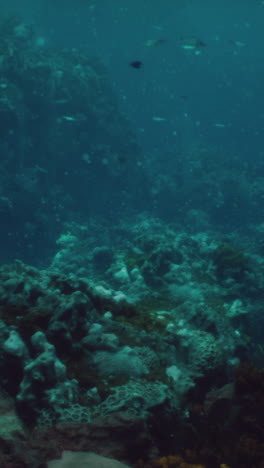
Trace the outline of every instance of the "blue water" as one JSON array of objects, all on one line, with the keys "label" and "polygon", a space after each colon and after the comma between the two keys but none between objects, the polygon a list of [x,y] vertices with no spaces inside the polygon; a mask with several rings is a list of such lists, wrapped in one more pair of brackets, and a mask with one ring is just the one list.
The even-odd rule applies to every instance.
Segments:
[{"label": "blue water", "polygon": [[[109,0],[100,2],[79,2],[79,6],[68,1],[62,12],[60,2],[53,2],[49,11],[45,1],[39,14],[39,22],[49,41],[72,47],[82,47],[90,53],[98,55],[108,67],[109,76],[123,107],[133,122],[142,144],[148,149],[162,151],[173,147],[177,150],[177,138],[174,133],[180,133],[187,146],[190,138],[195,143],[222,145],[225,149],[248,155],[259,151],[263,121],[263,108],[261,94],[263,63],[263,54],[262,50],[264,5],[257,1],[253,2],[203,1],[173,2],[145,1],[123,2]],[[180,37],[194,36],[205,42],[206,46],[197,57],[192,51],[181,50]],[[144,41],[160,38],[168,40],[164,45],[153,47],[144,47]],[[144,65],[141,71],[128,69],[127,63],[135,59],[143,60]],[[167,119],[166,123],[160,124],[152,121],[152,117],[157,115]],[[214,123],[223,123],[228,127],[223,129],[213,127]],[[229,41],[239,41],[245,45],[235,46]],[[188,101],[182,102],[180,96],[188,96]]]},{"label": "blue water", "polygon": [[[264,4],[260,1],[213,1],[137,0],[131,1],[111,0],[89,1],[52,0],[18,2],[1,0],[0,14],[18,14],[25,23],[32,24],[35,32],[35,45],[43,49],[56,47],[58,51],[65,48],[79,50],[91,57],[97,57],[105,68],[107,83],[115,95],[117,108],[128,120],[137,147],[136,164],[140,173],[138,181],[131,179],[130,165],[123,164],[119,181],[108,177],[108,172],[94,167],[89,176],[89,192],[79,188],[85,185],[82,166],[74,154],[67,159],[73,174],[71,181],[59,177],[58,184],[70,192],[78,208],[72,208],[77,217],[96,215],[108,216],[117,211],[119,217],[146,210],[152,215],[165,218],[173,222],[185,211],[192,209],[204,210],[216,228],[222,227],[243,229],[256,218],[261,219],[261,179],[263,172],[263,70],[263,32]],[[203,42],[204,46],[188,50],[183,47],[186,40],[191,37]],[[234,181],[238,186],[236,195],[225,195],[226,186],[231,187]],[[143,181],[147,180],[145,196],[137,196],[138,187]],[[132,161],[134,149],[124,156],[122,150],[117,159]],[[16,215],[12,222],[6,221],[6,239],[10,239],[10,226],[16,223]],[[135,60],[142,61],[142,67],[137,69],[128,65]],[[99,195],[103,190],[108,190],[108,202]],[[25,227],[20,226],[21,236],[28,237]],[[146,45],[150,41],[164,40],[162,44]],[[86,195],[91,201],[88,213],[86,209]],[[11,240],[10,249],[16,250],[16,241]],[[55,151],[53,155],[55,167],[57,155]],[[36,220],[26,219],[34,225]],[[38,242],[35,235],[32,243]]]}]

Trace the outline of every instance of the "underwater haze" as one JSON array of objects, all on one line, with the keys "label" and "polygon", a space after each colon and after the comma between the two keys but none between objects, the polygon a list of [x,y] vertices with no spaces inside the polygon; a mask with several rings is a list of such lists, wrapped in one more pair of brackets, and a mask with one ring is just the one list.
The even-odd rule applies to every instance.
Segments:
[{"label": "underwater haze", "polygon": [[118,467],[123,468],[264,468],[264,327],[263,302],[264,280],[264,148],[263,144],[264,0],[0,0],[0,453],[0,468]]},{"label": "underwater haze", "polygon": [[[262,32],[264,6],[261,1],[248,2],[208,1],[138,1],[128,2],[104,0],[100,1],[27,1],[1,1],[1,16],[15,15],[32,28],[32,43],[26,45],[40,55],[53,50],[75,50],[100,63],[113,103],[112,112],[127,122],[112,124],[109,130],[102,114],[112,111],[101,102],[102,107],[96,119],[108,135],[91,142],[88,131],[95,132],[81,110],[76,120],[73,113],[78,114],[78,103],[73,109],[64,94],[57,89],[52,96],[55,84],[51,82],[44,110],[42,103],[35,102],[37,110],[26,103],[25,115],[13,117],[19,120],[19,133],[24,143],[16,143],[25,154],[23,170],[16,165],[5,169],[12,172],[12,179],[19,179],[16,195],[11,179],[2,190],[3,206],[3,221],[2,240],[9,248],[1,254],[10,258],[18,256],[25,259],[34,249],[34,259],[46,245],[51,246],[59,228],[54,211],[58,211],[59,224],[70,218],[101,216],[113,221],[117,214],[119,219],[144,212],[174,222],[185,222],[189,212],[200,209],[216,229],[247,229],[249,223],[260,220],[262,215],[263,137],[262,75],[263,71]],[[76,142],[75,148],[62,148],[54,136],[48,135],[56,120],[70,117],[66,124]],[[40,218],[46,218],[49,224],[49,234],[44,235]],[[21,189],[25,201],[16,210],[15,205]],[[61,200],[50,200],[47,191],[64,192],[55,196]],[[52,149],[44,149],[48,138],[54,139]],[[26,198],[30,189],[34,195],[36,204]],[[39,167],[37,180],[32,181],[34,167]],[[25,93],[23,78],[15,84]],[[32,111],[35,128],[26,119]],[[4,131],[1,137],[4,146],[9,145]],[[17,41],[18,54],[23,54],[22,44]],[[57,77],[56,87],[64,86]],[[21,148],[27,140],[30,149]],[[65,205],[64,197],[71,204],[71,208]],[[12,123],[5,131],[13,132]],[[56,172],[55,179],[50,176],[50,171]],[[5,109],[0,119],[6,120]],[[46,155],[39,155],[39,146]],[[138,61],[140,68],[133,66]],[[31,99],[24,96],[24,102]],[[18,138],[14,132],[13,140]]]}]

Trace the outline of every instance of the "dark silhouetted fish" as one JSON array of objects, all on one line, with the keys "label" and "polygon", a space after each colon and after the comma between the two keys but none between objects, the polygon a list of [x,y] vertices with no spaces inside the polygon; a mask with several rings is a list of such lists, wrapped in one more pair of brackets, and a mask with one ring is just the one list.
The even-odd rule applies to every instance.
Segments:
[{"label": "dark silhouetted fish", "polygon": [[130,62],[130,63],[129,65],[134,68],[138,69],[142,67],[143,63],[141,61],[137,60],[135,61]]}]

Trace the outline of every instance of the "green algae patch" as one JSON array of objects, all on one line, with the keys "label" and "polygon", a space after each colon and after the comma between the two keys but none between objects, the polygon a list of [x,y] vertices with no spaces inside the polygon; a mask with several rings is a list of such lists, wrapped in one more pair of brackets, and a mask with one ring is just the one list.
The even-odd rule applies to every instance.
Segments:
[{"label": "green algae patch", "polygon": [[[148,298],[144,299],[136,304],[135,309],[135,314],[129,317],[121,315],[115,319],[120,323],[123,323],[131,326],[136,329],[143,330],[149,333],[154,333],[163,334],[165,331],[167,326],[170,321],[170,317],[173,312],[182,302],[182,301],[170,299],[169,297],[161,297],[157,298]],[[166,311],[166,314],[163,312]]]}]

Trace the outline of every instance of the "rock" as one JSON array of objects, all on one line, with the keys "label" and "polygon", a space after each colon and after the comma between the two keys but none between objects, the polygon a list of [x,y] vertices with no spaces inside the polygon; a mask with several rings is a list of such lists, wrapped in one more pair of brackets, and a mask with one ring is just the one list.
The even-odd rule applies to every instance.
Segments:
[{"label": "rock", "polygon": [[52,461],[48,463],[48,468],[76,468],[74,467],[83,468],[129,468],[128,466],[116,460],[104,457],[91,452],[80,452],[64,451],[61,459]]},{"label": "rock", "polygon": [[0,430],[0,437],[7,439],[12,439],[15,435],[23,439],[25,431],[22,423],[16,413],[14,402],[11,397],[10,397],[1,390],[0,391],[0,417],[1,421]]},{"label": "rock", "polygon": [[129,415],[123,412],[117,412],[106,416],[96,418],[93,422],[85,424],[61,423],[54,426],[43,429],[35,429],[32,434],[31,445],[41,453],[41,459],[50,460],[55,459],[53,447],[49,454],[49,446],[55,445],[58,449],[65,450],[92,452],[102,455],[102,456],[120,460],[124,463],[135,463],[138,459],[143,458],[149,459],[157,456],[153,441],[147,428],[146,422],[141,418]]}]

